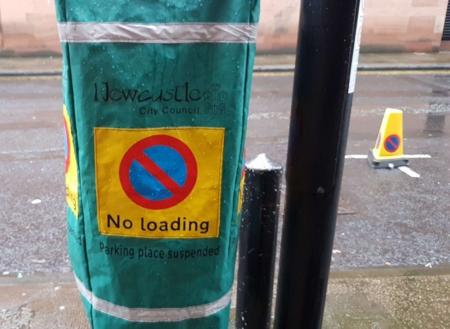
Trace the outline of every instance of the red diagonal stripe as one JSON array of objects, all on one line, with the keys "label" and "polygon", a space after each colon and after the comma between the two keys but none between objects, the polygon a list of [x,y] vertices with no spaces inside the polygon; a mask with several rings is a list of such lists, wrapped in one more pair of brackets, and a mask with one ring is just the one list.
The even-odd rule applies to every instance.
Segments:
[{"label": "red diagonal stripe", "polygon": [[398,146],[391,137],[390,139],[387,140],[389,141],[387,141],[390,146],[395,149],[395,148],[399,147]]},{"label": "red diagonal stripe", "polygon": [[166,188],[175,195],[182,192],[182,188],[168,175],[152,160],[143,153],[137,154],[135,160],[137,161],[152,175]]}]

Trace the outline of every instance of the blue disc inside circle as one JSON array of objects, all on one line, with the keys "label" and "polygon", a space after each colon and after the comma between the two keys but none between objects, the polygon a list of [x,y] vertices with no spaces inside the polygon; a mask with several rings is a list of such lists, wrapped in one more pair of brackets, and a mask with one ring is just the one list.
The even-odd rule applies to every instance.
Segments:
[{"label": "blue disc inside circle", "polygon": [[[187,179],[187,167],[184,159],[176,150],[170,147],[161,145],[149,147],[144,151],[144,155],[155,164],[174,182],[180,187],[183,187]],[[155,177],[154,173],[149,172],[139,161],[134,160],[130,168],[129,173],[130,181],[135,191],[143,197],[152,201],[159,201],[171,198],[173,197],[173,193],[164,186],[159,177]]]},{"label": "blue disc inside circle", "polygon": [[386,142],[386,146],[387,150],[392,152],[396,150],[399,146],[400,142],[399,137],[395,136],[390,136]]}]

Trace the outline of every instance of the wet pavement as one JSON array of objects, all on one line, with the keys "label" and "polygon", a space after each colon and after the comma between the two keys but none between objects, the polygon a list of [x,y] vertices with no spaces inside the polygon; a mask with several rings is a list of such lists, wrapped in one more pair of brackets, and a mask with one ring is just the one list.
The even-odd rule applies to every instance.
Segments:
[{"label": "wet pavement", "polygon": [[[372,170],[365,159],[348,159],[345,165],[332,268],[337,269],[374,266],[399,266],[412,265],[433,266],[450,262],[450,206],[448,202],[450,195],[450,138],[450,124],[445,121],[450,112],[450,76],[446,74],[438,75],[409,75],[393,72],[373,73],[360,74],[354,100],[347,151],[347,155],[366,155],[369,149],[374,146],[385,108],[394,107],[404,109],[405,152],[409,154],[428,154],[432,159],[412,159],[409,167],[420,174],[422,178],[412,178],[397,170]],[[263,151],[280,163],[284,163],[286,153],[292,76],[281,76],[267,75],[256,79],[248,132],[247,157],[251,158]]]},{"label": "wet pavement", "polygon": [[433,270],[413,269],[404,269],[356,271],[332,274],[329,282],[323,329],[423,329],[445,329],[450,327],[450,278],[446,269]]},{"label": "wet pavement", "polygon": [[[397,107],[405,110],[405,149],[407,154],[428,154],[432,159],[412,159],[410,167],[422,176],[415,179],[397,170],[371,170],[365,159],[350,159],[346,161],[333,257],[333,270],[378,266],[422,266],[428,268],[450,263],[450,147],[449,99],[450,73],[441,71],[434,74],[421,73],[411,75],[400,72],[365,72],[359,75],[353,110],[347,151],[348,155],[364,155],[374,145],[385,107]],[[0,272],[8,274],[43,272],[70,272],[65,249],[65,226],[63,160],[63,140],[60,80],[51,78],[19,79],[2,78],[0,83],[0,177],[2,184],[0,192],[0,229],[3,233],[1,245]],[[260,73],[255,76],[249,123],[247,146],[247,160],[263,152],[280,163],[284,163],[287,145],[292,73]]]},{"label": "wet pavement", "polygon": [[[425,269],[421,268],[354,270],[350,272],[332,273],[329,283],[323,329],[448,329],[450,325],[450,267],[437,269]],[[52,277],[35,275],[21,279],[0,277],[0,329],[64,329],[68,328],[85,329],[89,328],[83,312],[78,292],[70,275],[56,275]],[[230,328],[234,328],[234,308],[232,308],[230,323]]]}]

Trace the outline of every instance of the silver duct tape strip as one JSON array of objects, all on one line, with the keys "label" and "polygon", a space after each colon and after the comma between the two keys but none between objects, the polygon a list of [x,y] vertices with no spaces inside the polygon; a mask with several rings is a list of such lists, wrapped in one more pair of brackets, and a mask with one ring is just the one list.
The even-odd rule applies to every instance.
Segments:
[{"label": "silver duct tape strip", "polygon": [[78,289],[83,297],[91,304],[94,309],[105,314],[131,322],[147,323],[170,322],[175,322],[206,317],[219,312],[227,307],[231,301],[231,291],[226,294],[218,300],[208,304],[178,308],[130,308],[113,304],[97,297],[83,285],[83,284],[76,276],[75,278]]},{"label": "silver duct tape strip", "polygon": [[254,43],[256,40],[257,28],[257,24],[216,24],[212,23],[184,24],[143,24],[121,23],[81,23],[70,22],[66,23],[59,23],[58,28],[61,42],[66,43],[151,43],[166,44],[193,43]]}]

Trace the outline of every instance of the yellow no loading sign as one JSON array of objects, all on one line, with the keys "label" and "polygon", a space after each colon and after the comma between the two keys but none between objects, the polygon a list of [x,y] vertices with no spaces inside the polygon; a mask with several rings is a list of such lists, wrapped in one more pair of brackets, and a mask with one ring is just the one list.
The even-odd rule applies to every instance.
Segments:
[{"label": "yellow no loading sign", "polygon": [[70,119],[68,115],[66,107],[64,105],[63,111],[65,134],[65,143],[64,147],[65,151],[65,171],[66,193],[66,200],[68,207],[72,210],[76,217],[78,217],[79,208],[78,201],[78,170],[76,158],[73,138],[72,131],[72,127]]},{"label": "yellow no loading sign", "polygon": [[98,225],[101,233],[107,235],[149,238],[207,238],[219,236],[222,168],[223,156],[224,128],[179,128],[137,129],[95,128],[95,153]]}]

